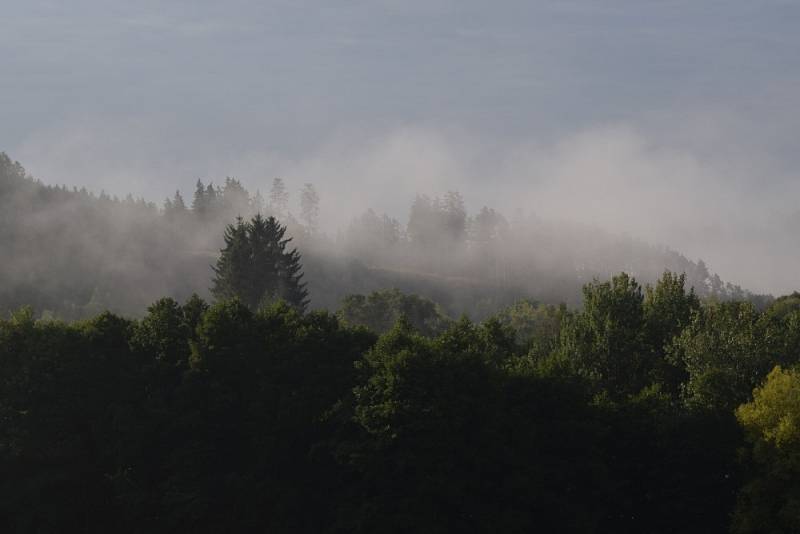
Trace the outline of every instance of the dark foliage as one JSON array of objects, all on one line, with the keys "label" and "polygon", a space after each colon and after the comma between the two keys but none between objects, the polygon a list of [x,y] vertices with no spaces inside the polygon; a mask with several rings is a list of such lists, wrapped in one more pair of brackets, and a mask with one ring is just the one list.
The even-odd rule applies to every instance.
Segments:
[{"label": "dark foliage", "polygon": [[[741,304],[700,305],[680,278],[667,273],[655,287],[642,289],[630,276],[586,285],[587,305],[576,313],[530,304],[515,307],[482,324],[452,320],[423,335],[412,324],[413,314],[399,312],[396,324],[379,338],[362,326],[350,327],[326,312],[303,313],[282,302],[255,310],[236,298],[208,306],[195,295],[182,305],[168,298],[155,302],[141,320],[128,320],[107,312],[82,322],[37,321],[27,308],[0,322],[0,527],[3,532],[596,532],[727,532],[733,516],[738,532],[754,532],[768,520],[774,532],[792,525],[800,443],[796,421],[800,384],[796,372],[775,371],[753,402],[733,412],[774,364],[795,365],[800,358],[800,311],[780,303],[763,313]],[[384,314],[407,301],[413,310],[420,302],[392,293],[364,300]]]},{"label": "dark foliage", "polygon": [[[396,220],[367,211],[341,239],[329,239],[319,227],[319,199],[311,183],[303,189],[301,225],[291,215],[285,183],[276,178],[267,203],[230,177],[219,187],[199,181],[189,209],[179,191],[159,209],[144,201],[45,186],[28,177],[21,166],[0,153],[0,311],[18,309],[0,319],[0,532],[332,532],[578,532],[582,533],[797,532],[800,512],[800,296],[793,294],[770,302],[750,295],[676,253],[559,229],[570,246],[604,244],[598,260],[558,256],[550,226],[534,221],[509,221],[489,207],[470,218],[458,193],[415,199],[405,233]],[[213,248],[224,246],[214,271],[213,306],[192,292],[207,285]],[[338,312],[304,312],[308,301],[301,270],[306,270],[316,306],[344,301]],[[485,321],[452,320],[444,311],[466,310]],[[621,274],[602,282],[620,259],[638,275]],[[297,250],[286,251],[289,233],[305,246],[303,268]],[[582,285],[580,306],[542,304],[530,298],[576,302]],[[667,264],[683,274],[652,275]],[[227,225],[223,243],[206,239]]]},{"label": "dark foliage", "polygon": [[303,277],[300,253],[295,249],[287,251],[286,246],[292,238],[285,238],[286,227],[280,225],[274,217],[264,218],[259,213],[247,222],[239,217],[235,225],[228,225],[224,236],[225,246],[222,250],[214,270],[215,275],[211,292],[218,299],[239,298],[253,310],[281,299],[300,310],[304,310],[309,302],[305,283],[301,281]]}]

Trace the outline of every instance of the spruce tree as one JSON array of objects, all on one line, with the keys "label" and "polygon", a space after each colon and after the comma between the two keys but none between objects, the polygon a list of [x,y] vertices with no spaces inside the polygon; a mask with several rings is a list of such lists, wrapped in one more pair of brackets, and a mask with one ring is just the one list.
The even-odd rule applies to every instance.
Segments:
[{"label": "spruce tree", "polygon": [[222,197],[222,190],[214,186],[212,181],[206,187],[204,195],[205,203],[205,209],[209,218],[216,218],[219,214],[219,209]]},{"label": "spruce tree", "polygon": [[186,206],[183,198],[179,190],[176,190],[174,197],[172,201],[172,206],[175,211],[182,213],[186,211]]},{"label": "spruce tree", "polygon": [[225,245],[214,268],[215,276],[213,283],[212,294],[218,299],[238,298],[253,310],[276,300],[281,299],[303,311],[308,303],[308,292],[302,279],[303,275],[300,255],[295,248],[287,252],[286,247],[292,238],[285,238],[286,227],[281,225],[274,217],[263,218],[259,213],[248,223],[239,218],[235,225],[228,225],[225,234]]},{"label": "spruce tree", "polygon": [[174,221],[178,218],[182,217],[186,211],[186,207],[183,199],[179,191],[176,191],[173,199],[168,198],[164,201],[163,212],[167,220]]},{"label": "spruce tree", "polygon": [[202,181],[198,179],[195,190],[192,205],[191,207],[197,218],[202,220],[206,218],[208,212],[209,200],[206,195],[205,186]]},{"label": "spruce tree", "polygon": [[254,307],[257,303],[252,301],[251,272],[252,272],[251,261],[252,254],[248,236],[248,225],[240,216],[235,223],[227,226],[224,236],[225,247],[222,249],[216,265],[213,269],[215,274],[211,291],[215,298],[222,300],[238,297],[247,304]]}]

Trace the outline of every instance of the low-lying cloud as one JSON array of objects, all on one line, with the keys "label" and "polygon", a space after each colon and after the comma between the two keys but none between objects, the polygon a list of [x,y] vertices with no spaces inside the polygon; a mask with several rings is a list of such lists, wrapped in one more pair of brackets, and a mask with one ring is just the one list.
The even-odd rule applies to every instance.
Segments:
[{"label": "low-lying cloud", "polygon": [[98,121],[60,127],[36,135],[9,152],[45,183],[64,183],[123,195],[129,192],[154,200],[170,195],[179,187],[189,202],[196,178],[221,182],[227,175],[238,178],[252,191],[268,192],[273,177],[280,176],[289,184],[296,204],[301,184],[312,181],[320,192],[323,227],[331,233],[370,207],[405,221],[411,201],[416,193],[436,195],[452,189],[462,191],[471,213],[488,204],[510,217],[519,212],[549,219],[579,222],[671,247],[694,259],[702,258],[724,278],[752,290],[781,293],[797,289],[796,274],[799,257],[796,230],[800,217],[795,203],[800,187],[793,176],[756,149],[749,153],[714,152],[722,132],[685,127],[707,135],[683,140],[627,123],[588,128],[555,140],[496,141],[443,128],[409,126],[378,132],[366,130],[341,132],[306,152],[288,154],[262,146],[250,139],[237,145],[235,136],[229,143],[216,144],[212,135],[194,135],[182,142],[174,138],[175,131],[168,123],[142,119],[109,125]]}]

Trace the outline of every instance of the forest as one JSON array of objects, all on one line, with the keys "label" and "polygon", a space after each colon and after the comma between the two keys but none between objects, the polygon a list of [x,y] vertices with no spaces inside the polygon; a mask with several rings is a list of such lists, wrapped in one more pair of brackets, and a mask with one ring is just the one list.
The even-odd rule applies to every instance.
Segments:
[{"label": "forest", "polygon": [[311,308],[335,310],[346,296],[394,287],[435,300],[452,316],[466,315],[480,321],[521,299],[578,306],[582,300],[581,286],[595,278],[604,279],[625,271],[644,283],[654,283],[665,270],[687,274],[687,284],[702,298],[750,300],[762,310],[772,297],[752,294],[733,283],[723,281],[701,260],[693,261],[674,250],[568,222],[543,219],[534,214],[506,216],[487,206],[470,215],[461,194],[451,191],[437,197],[421,194],[411,200],[406,223],[366,207],[345,229],[333,230],[321,226],[320,211],[324,203],[311,183],[303,185],[293,205],[288,184],[275,178],[265,198],[259,191],[251,194],[235,178],[225,178],[219,186],[199,180],[190,198],[178,192],[160,205],[130,196],[122,199],[81,189],[46,185],[28,175],[22,165],[0,152],[0,246],[8,259],[0,264],[0,313],[7,313],[30,304],[38,315],[70,320],[90,317],[106,309],[128,316],[141,317],[150,303],[166,295],[182,302],[194,293],[209,300],[212,266],[223,243],[224,228],[239,216],[248,219],[257,213],[274,216],[287,227],[287,236],[302,254]]},{"label": "forest", "polygon": [[141,319],[127,319],[109,312],[71,323],[37,318],[25,308],[0,323],[0,516],[4,532],[534,532],[797,532],[800,491],[800,294],[779,298],[763,312],[743,301],[704,303],[684,287],[685,277],[666,273],[656,285],[643,287],[626,274],[584,286],[584,306],[575,310],[523,301],[482,322],[446,319],[431,302],[389,291],[349,300],[340,313],[301,310],[281,302],[253,311],[237,298],[210,304],[195,296],[180,304],[169,297],[153,303]]},{"label": "forest", "polygon": [[229,177],[220,188],[199,181],[190,205],[179,192],[160,207],[148,202],[45,185],[28,176],[20,164],[0,156],[0,243],[6,252],[0,270],[0,528],[4,532],[570,532],[583,533],[800,532],[800,292],[778,297],[751,294],[676,252],[587,228],[561,227],[535,218],[509,219],[487,207],[470,216],[459,193],[413,199],[407,224],[368,210],[337,236],[325,235],[318,220],[320,199],[311,183],[302,188],[298,215],[290,211],[287,185],[277,178],[266,200]]}]

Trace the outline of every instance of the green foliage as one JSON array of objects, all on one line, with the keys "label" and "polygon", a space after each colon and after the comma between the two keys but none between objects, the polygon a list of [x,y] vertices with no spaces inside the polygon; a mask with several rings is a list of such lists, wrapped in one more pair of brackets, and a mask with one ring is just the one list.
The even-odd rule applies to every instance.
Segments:
[{"label": "green foliage", "polygon": [[700,304],[681,276],[666,273],[655,286],[643,289],[628,275],[586,285],[584,307],[574,311],[522,301],[483,323],[447,320],[431,301],[393,291],[351,298],[336,316],[325,312],[304,313],[282,300],[254,309],[239,298],[222,299],[210,306],[195,294],[182,305],[172,298],[157,300],[139,321],[104,312],[87,321],[38,320],[28,307],[0,321],[0,528],[4,532],[54,532],[72,528],[87,532],[265,531],[274,532],[724,532],[733,516],[737,532],[793,532],[796,525],[800,460],[800,371],[776,367],[761,387],[752,390],[772,366],[796,364],[800,345],[800,310],[779,305],[762,313],[748,303]]},{"label": "green foliage", "polygon": [[185,310],[171,298],[164,298],[151,305],[148,309],[148,314],[135,326],[131,341],[132,346],[137,350],[149,354],[154,355],[157,360],[185,366],[188,362],[189,350],[188,340],[192,338],[193,328],[191,314],[195,311],[189,307]]},{"label": "green foliage", "polygon": [[225,245],[214,269],[215,276],[213,281],[212,294],[218,299],[238,298],[253,310],[281,298],[302,311],[308,304],[306,284],[301,281],[303,276],[299,253],[294,249],[287,251],[286,246],[292,238],[284,238],[286,227],[280,225],[274,217],[263,218],[260,214],[247,223],[239,217],[235,225],[229,225],[226,229],[224,239]]},{"label": "green foliage", "polygon": [[764,313],[768,317],[780,319],[785,319],[787,316],[800,310],[800,293],[794,291],[792,294],[779,297],[767,307]]},{"label": "green foliage", "polygon": [[792,366],[800,363],[800,299],[795,299],[794,295],[787,298],[782,297],[776,300],[776,306],[769,308],[764,312],[759,321],[763,330],[764,343],[769,347],[772,362],[787,366]]},{"label": "green foliage", "polygon": [[734,518],[734,531],[742,533],[769,532],[800,532],[800,437],[800,371],[776,366],[768,375],[765,382],[753,391],[753,400],[740,406],[736,411],[736,415],[746,434],[749,447],[748,456],[754,474],[742,490]]},{"label": "green foliage", "polygon": [[730,413],[740,404],[748,399],[752,390],[766,374],[773,363],[770,344],[764,337],[763,325],[759,320],[759,314],[751,303],[730,302],[710,305],[695,313],[692,323],[676,339],[671,349],[673,361],[685,367],[688,377],[682,388],[683,397],[690,406]]},{"label": "green foliage", "polygon": [[371,292],[369,295],[349,295],[343,301],[336,315],[346,324],[356,326],[363,326],[377,333],[383,333],[389,331],[401,317],[405,317],[408,322],[423,335],[432,336],[442,332],[451,322],[438,305],[428,299],[415,295],[406,295],[396,289]]},{"label": "green foliage", "polygon": [[[337,314],[304,311],[308,301],[298,252],[287,248],[286,228],[271,217],[241,218],[227,228],[212,290],[218,301],[211,306],[193,292],[207,281],[207,252],[201,231],[259,211],[264,202],[231,177],[221,187],[198,182],[190,211],[178,192],[161,211],[148,202],[38,184],[19,165],[0,153],[0,243],[9,260],[0,265],[0,393],[0,529],[4,532],[251,532],[719,532],[733,519],[736,532],[792,532],[800,530],[800,297],[797,293],[769,301],[746,293],[677,254],[663,254],[683,275],[666,272],[653,286],[643,287],[627,274],[585,285],[582,305],[573,311],[520,298],[537,294],[572,295],[578,278],[571,273],[552,275],[519,251],[529,247],[540,259],[553,252],[536,221],[509,221],[487,207],[470,219],[459,194],[415,199],[406,233],[396,220],[369,212],[350,228],[362,235],[329,241],[318,228],[318,197],[310,185],[301,196],[303,227],[291,218],[285,184],[277,179],[270,194],[270,209],[285,216],[296,236],[323,247],[312,263],[316,285],[332,303],[354,288],[364,292],[395,285],[434,296],[454,313],[466,308],[485,317],[508,306],[482,324],[450,319],[433,300],[395,290],[348,296]],[[164,295],[137,321],[103,310],[144,310],[152,295]],[[608,266],[580,265],[580,278],[607,271]],[[640,273],[650,272],[636,253],[623,258]],[[338,256],[340,244],[359,260]],[[57,318],[93,317],[68,324]],[[629,254],[612,246],[607,254]]]},{"label": "green foliage", "polygon": [[690,324],[693,314],[700,309],[700,302],[692,288],[688,293],[685,288],[686,280],[685,274],[677,275],[666,271],[661,279],[656,283],[655,287],[647,286],[645,290],[644,308],[646,327],[651,346],[658,350],[662,350],[686,327]]},{"label": "green foliage", "polygon": [[[319,447],[332,432],[325,414],[348,394],[356,380],[353,362],[375,341],[366,331],[342,328],[334,316],[317,312],[305,315],[282,303],[255,314],[238,301],[219,302],[209,309],[196,297],[182,306],[167,298],[155,303],[142,321],[132,322],[107,313],[85,322],[69,324],[54,321],[34,322],[29,312],[18,313],[13,320],[0,321],[0,483],[0,527],[4,531],[52,532],[65,530],[132,532],[247,530],[257,524],[270,531],[319,532],[329,520],[334,502],[329,499],[337,480],[334,458]],[[199,309],[203,315],[193,329]]]},{"label": "green foliage", "polygon": [[653,381],[662,385],[664,391],[676,397],[679,392],[680,386],[686,379],[686,371],[681,362],[677,362],[669,358],[668,354],[674,338],[690,325],[693,317],[700,309],[700,302],[692,289],[687,292],[685,287],[686,281],[686,274],[676,275],[666,271],[654,287],[646,286],[643,307],[645,320],[644,325],[646,343],[650,350],[653,364]]},{"label": "green foliage", "polygon": [[[382,337],[361,363],[362,385],[356,387],[352,414],[357,427],[339,452],[358,478],[357,498],[347,499],[345,530],[357,532],[482,532],[486,531],[525,532],[535,529],[583,532],[592,529],[603,512],[600,498],[607,473],[592,448],[597,430],[581,390],[521,370],[505,371],[496,364],[511,356],[505,352],[514,339],[496,335],[497,324],[476,326],[463,319],[435,340],[421,336],[403,320]],[[569,503],[582,503],[578,509]]]},{"label": "green foliage", "polygon": [[561,341],[561,350],[563,354],[574,360],[577,368],[597,381],[599,385],[614,397],[635,393],[649,384],[653,363],[649,353],[644,335],[645,319],[641,286],[633,279],[623,272],[608,282],[593,282],[584,287],[584,309],[576,314],[565,328]]},{"label": "green foliage", "polygon": [[527,350],[534,358],[543,358],[548,356],[558,347],[562,325],[566,319],[568,313],[565,305],[556,306],[543,304],[528,300],[521,300],[495,314],[496,319],[514,331],[516,343]]},{"label": "green foliage", "polygon": [[138,392],[135,361],[128,357],[127,339],[132,323],[110,314],[103,314],[89,321],[70,325],[52,321],[36,323],[16,318],[9,322],[0,322],[0,459],[0,528],[7,532],[25,531],[56,532],[68,525],[93,525],[93,529],[114,529],[116,521],[111,493],[111,477],[127,463],[125,440],[143,438],[127,433],[135,423],[133,417]]}]

